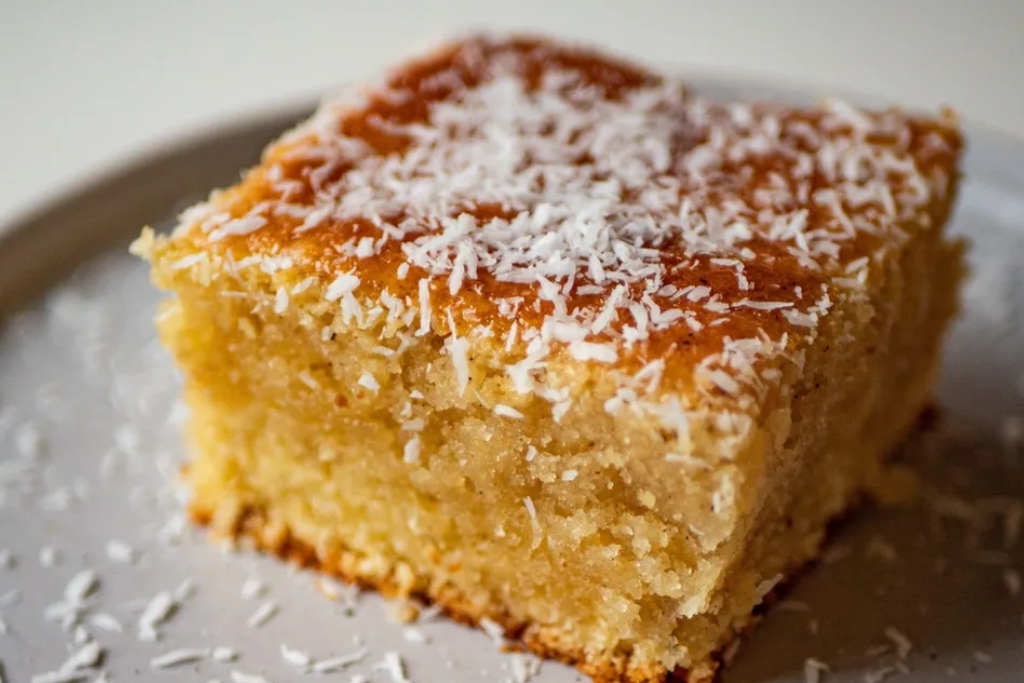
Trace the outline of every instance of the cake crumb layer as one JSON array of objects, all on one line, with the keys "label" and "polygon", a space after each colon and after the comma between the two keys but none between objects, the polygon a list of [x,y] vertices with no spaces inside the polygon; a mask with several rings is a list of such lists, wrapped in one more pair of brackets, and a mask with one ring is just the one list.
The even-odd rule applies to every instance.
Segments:
[{"label": "cake crumb layer", "polygon": [[953,117],[862,110],[835,99],[804,106],[704,99],[673,78],[585,47],[539,38],[475,36],[443,45],[334,100],[272,145],[239,183],[186,212],[172,236],[144,233],[133,249],[152,263],[154,282],[172,293],[158,319],[161,337],[183,370],[193,456],[188,471],[194,513],[213,528],[389,593],[424,596],[471,622],[495,620],[539,654],[568,662],[603,681],[707,680],[767,594],[817,553],[827,524],[880,479],[885,460],[929,400],[944,332],[957,307],[963,247],[943,234],[956,192],[962,140]]}]

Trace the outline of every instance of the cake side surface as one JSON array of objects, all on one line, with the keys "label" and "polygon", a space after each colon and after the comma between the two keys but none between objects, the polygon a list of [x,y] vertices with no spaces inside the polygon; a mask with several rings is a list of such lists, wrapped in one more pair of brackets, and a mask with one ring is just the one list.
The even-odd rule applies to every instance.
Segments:
[{"label": "cake side surface", "polygon": [[242,182],[187,213],[173,236],[141,238],[136,249],[152,261],[156,284],[175,293],[158,320],[162,337],[184,370],[195,457],[189,468],[194,514],[222,533],[248,536],[268,550],[292,552],[346,578],[432,599],[468,621],[499,620],[538,654],[559,657],[604,680],[652,681],[685,674],[695,681],[711,677],[722,648],[750,622],[752,610],[776,582],[814,556],[827,523],[863,491],[928,397],[943,332],[955,308],[961,251],[941,233],[954,197],[960,136],[951,120],[858,110],[835,100],[808,107],[704,101],[665,76],[586,50],[541,40],[476,38],[447,46],[394,72],[385,83],[330,105],[272,146]]}]

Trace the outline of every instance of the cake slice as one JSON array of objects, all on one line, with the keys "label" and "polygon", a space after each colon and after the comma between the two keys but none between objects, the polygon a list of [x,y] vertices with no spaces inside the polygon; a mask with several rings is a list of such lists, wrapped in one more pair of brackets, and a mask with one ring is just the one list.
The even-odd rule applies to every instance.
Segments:
[{"label": "cake slice", "polygon": [[953,202],[962,139],[950,114],[928,119],[896,111],[864,112],[836,100],[807,106],[704,100],[667,76],[585,48],[540,39],[488,37],[452,41],[330,104],[276,142],[240,183],[185,213],[172,236],[144,232],[134,249],[150,261],[155,285],[172,293],[157,318],[161,336],[182,369],[191,417],[191,512],[214,530],[390,594],[423,598],[470,624],[491,619],[535,653],[567,662],[602,681],[708,680],[769,590],[816,555],[827,524],[868,488],[928,400],[962,271],[960,246],[942,232]]}]

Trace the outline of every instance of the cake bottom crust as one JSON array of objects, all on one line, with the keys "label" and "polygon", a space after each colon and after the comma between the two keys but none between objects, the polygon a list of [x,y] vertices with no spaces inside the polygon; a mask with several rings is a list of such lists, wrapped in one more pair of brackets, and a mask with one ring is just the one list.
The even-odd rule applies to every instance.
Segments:
[{"label": "cake bottom crust", "polygon": [[591,677],[595,683],[711,683],[721,663],[736,651],[739,639],[755,625],[763,611],[803,568],[797,568],[787,576],[749,617],[731,642],[724,647],[712,665],[699,668],[668,671],[662,667],[634,662],[628,652],[597,659],[589,656],[580,648],[561,642],[539,625],[513,619],[502,605],[492,604],[480,610],[451,586],[424,589],[414,588],[415,582],[400,579],[402,573],[396,566],[384,575],[370,575],[356,570],[363,556],[347,547],[335,547],[321,553],[298,538],[286,527],[271,520],[266,511],[249,506],[224,516],[221,506],[216,512],[194,502],[189,506],[189,514],[195,524],[208,528],[214,536],[231,540],[275,556],[283,561],[339,579],[347,583],[378,592],[387,598],[396,599],[411,598],[428,605],[434,605],[450,618],[467,626],[478,627],[485,618],[499,625],[509,641],[508,651],[525,650],[542,658],[564,663]]}]

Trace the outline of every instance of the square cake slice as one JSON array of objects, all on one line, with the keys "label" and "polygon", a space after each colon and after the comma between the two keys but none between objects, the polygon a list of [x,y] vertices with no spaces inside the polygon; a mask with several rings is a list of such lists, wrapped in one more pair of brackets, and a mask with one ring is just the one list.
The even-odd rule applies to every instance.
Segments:
[{"label": "square cake slice", "polygon": [[333,102],[273,144],[240,183],[185,213],[172,236],[144,232],[134,249],[150,261],[156,285],[172,293],[158,317],[159,332],[183,371],[190,421],[192,514],[212,529],[385,592],[427,600],[471,624],[491,620],[536,653],[565,661],[602,681],[706,680],[769,591],[817,553],[828,522],[868,489],[931,395],[943,334],[956,308],[962,249],[943,230],[953,203],[962,138],[950,114],[924,118],[896,110],[865,112],[831,99],[809,106],[708,101],[670,77],[583,47],[533,38],[475,36],[445,44]]}]

